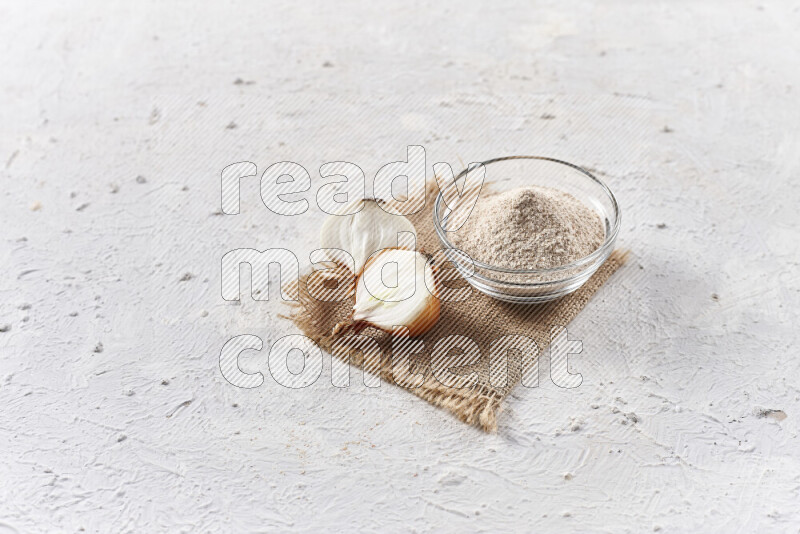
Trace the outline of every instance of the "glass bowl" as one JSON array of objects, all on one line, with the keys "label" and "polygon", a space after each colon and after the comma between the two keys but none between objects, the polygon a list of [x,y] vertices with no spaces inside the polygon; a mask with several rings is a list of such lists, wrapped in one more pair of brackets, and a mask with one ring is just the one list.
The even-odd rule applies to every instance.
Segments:
[{"label": "glass bowl", "polygon": [[[614,195],[604,183],[589,172],[575,165],[552,158],[532,156],[510,156],[483,161],[486,174],[484,190],[489,183],[493,194],[516,188],[528,186],[543,186],[564,191],[572,195],[597,213],[604,227],[605,237],[603,244],[591,254],[569,264],[547,269],[514,269],[491,265],[470,258],[452,244],[448,237],[451,210],[447,206],[441,190],[435,201],[433,214],[435,230],[445,250],[445,255],[472,286],[491,297],[504,301],[518,303],[539,303],[553,300],[576,291],[592,276],[613,251],[620,225],[620,210]],[[455,178],[456,182],[465,177],[469,169],[465,169]],[[487,194],[479,195],[477,202],[485,201]]]}]

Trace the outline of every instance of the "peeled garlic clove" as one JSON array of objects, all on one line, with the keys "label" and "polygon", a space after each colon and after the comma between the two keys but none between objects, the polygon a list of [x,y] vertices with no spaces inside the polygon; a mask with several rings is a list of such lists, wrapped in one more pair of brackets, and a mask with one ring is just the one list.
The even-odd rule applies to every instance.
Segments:
[{"label": "peeled garlic clove", "polygon": [[[344,212],[352,212],[355,208],[354,204],[363,203],[362,209],[353,215],[331,215],[325,221],[321,229],[320,240],[322,248],[343,250],[351,254],[355,261],[355,274],[359,274],[370,256],[375,252],[387,248],[414,248],[409,235],[398,241],[398,232],[411,232],[416,240],[416,231],[412,223],[404,216],[387,213],[372,199],[358,201],[345,207]],[[329,253],[330,260],[342,263],[341,259],[334,253]]]},{"label": "peeled garlic clove", "polygon": [[397,326],[407,327],[410,336],[415,336],[425,333],[438,321],[440,310],[440,303],[434,274],[425,257],[420,252],[398,249],[386,249],[370,257],[357,283],[353,320],[354,324],[365,323],[390,332]]}]

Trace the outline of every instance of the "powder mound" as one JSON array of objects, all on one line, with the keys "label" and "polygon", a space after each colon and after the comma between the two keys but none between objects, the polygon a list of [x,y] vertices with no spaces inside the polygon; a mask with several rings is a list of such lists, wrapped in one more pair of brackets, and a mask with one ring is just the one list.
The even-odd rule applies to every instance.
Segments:
[{"label": "powder mound", "polygon": [[518,269],[547,269],[567,264],[587,256],[601,246],[605,237],[604,228],[598,215],[590,208],[568,193],[550,188],[534,186],[516,189],[479,199],[469,218],[460,229],[450,235],[453,244],[474,259],[494,266]]}]

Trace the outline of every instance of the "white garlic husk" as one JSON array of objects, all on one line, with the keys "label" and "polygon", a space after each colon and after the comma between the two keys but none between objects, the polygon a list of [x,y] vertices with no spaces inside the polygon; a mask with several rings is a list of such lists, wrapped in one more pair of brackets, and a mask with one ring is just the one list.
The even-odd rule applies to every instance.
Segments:
[{"label": "white garlic husk", "polygon": [[[359,275],[370,256],[377,251],[388,248],[414,249],[416,240],[416,230],[412,223],[404,216],[387,213],[378,205],[378,201],[371,199],[361,199],[344,207],[341,212],[346,213],[354,211],[359,203],[364,206],[357,212],[351,215],[330,215],[323,224],[320,234],[321,248],[347,251],[354,258],[354,274]],[[333,251],[327,253],[331,260],[350,266],[348,261],[343,261],[340,254]]]},{"label": "white garlic husk", "polygon": [[[409,336],[421,335],[431,328],[438,320],[440,312],[440,304],[436,277],[425,256],[418,252],[400,249],[385,249],[369,258],[361,275],[357,280],[355,303],[353,311],[353,325],[367,324],[391,333],[397,327],[405,327]],[[385,269],[394,273],[396,277],[388,275],[384,281]]]}]

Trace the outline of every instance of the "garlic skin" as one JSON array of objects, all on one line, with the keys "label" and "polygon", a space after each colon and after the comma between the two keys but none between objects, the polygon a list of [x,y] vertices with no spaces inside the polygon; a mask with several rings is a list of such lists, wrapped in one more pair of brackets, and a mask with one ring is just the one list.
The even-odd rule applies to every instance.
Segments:
[{"label": "garlic skin", "polygon": [[[370,256],[377,251],[388,248],[399,248],[413,250],[417,234],[413,224],[404,216],[387,213],[378,205],[378,201],[370,199],[360,200],[346,206],[341,212],[352,212],[355,208],[353,204],[364,204],[361,210],[351,215],[330,215],[324,222],[320,232],[320,242],[322,248],[343,250],[351,254],[355,262],[355,274],[359,275]],[[331,260],[341,263],[341,259],[334,253],[327,253]],[[398,243],[399,232],[410,232],[414,236],[403,236]]]},{"label": "garlic skin", "polygon": [[[394,248],[381,251],[370,258],[357,282],[353,319],[354,324],[367,324],[391,333],[396,326],[407,327],[409,336],[418,336],[429,330],[438,320],[440,313],[440,305],[437,282],[432,268],[428,266],[426,257],[418,252]],[[397,287],[390,287],[383,283],[384,266],[392,263],[397,263]]]}]

